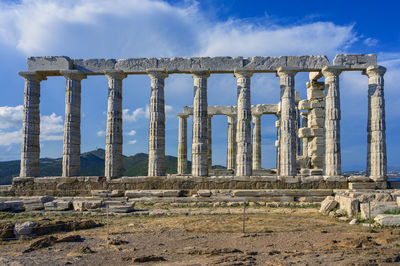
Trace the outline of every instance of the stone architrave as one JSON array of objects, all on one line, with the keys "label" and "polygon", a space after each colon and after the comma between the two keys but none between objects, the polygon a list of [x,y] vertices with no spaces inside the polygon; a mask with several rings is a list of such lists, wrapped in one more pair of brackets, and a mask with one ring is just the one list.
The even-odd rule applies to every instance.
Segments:
[{"label": "stone architrave", "polygon": [[208,176],[208,131],[207,129],[208,119],[207,106],[208,108],[207,99],[207,79],[210,75],[209,71],[193,71],[192,74],[194,81],[193,117],[192,138],[192,176]]},{"label": "stone architrave", "polygon": [[105,74],[108,79],[108,105],[107,118],[106,139],[105,162],[105,175],[108,180],[122,176],[123,165],[122,164],[122,146],[123,142],[122,127],[122,80],[128,76],[121,71],[110,70],[105,72]]},{"label": "stone architrave", "polygon": [[261,168],[261,115],[252,113],[252,118],[253,123],[252,150],[252,164],[253,170],[260,170]]},{"label": "stone architrave", "polygon": [[236,162],[236,167],[235,176],[252,176],[252,155],[251,132],[251,109],[250,86],[250,80],[253,73],[249,71],[237,70],[233,73],[237,79],[237,120],[236,141],[237,145]]},{"label": "stone architrave", "polygon": [[232,115],[227,115],[228,125],[227,147],[227,169],[229,170],[233,170],[235,169],[236,151],[236,116]]},{"label": "stone architrave", "polygon": [[294,81],[297,71],[293,70],[280,68],[277,72],[277,74],[280,78],[281,96],[281,106],[280,129],[280,171],[279,176],[295,176],[297,172],[296,165],[296,143],[297,141],[295,125],[296,116],[295,103]]},{"label": "stone architrave", "polygon": [[25,81],[24,98],[24,111],[23,116],[22,137],[21,154],[20,177],[37,177],[40,173],[40,112],[39,108],[40,100],[40,82],[47,79],[35,71],[29,71],[27,72],[19,72],[19,75],[23,77]]},{"label": "stone architrave", "polygon": [[147,72],[151,80],[151,91],[149,111],[150,120],[149,123],[149,151],[148,172],[148,176],[165,176],[166,172],[165,171],[165,117],[164,94],[164,80],[168,75],[165,71],[161,70],[148,70]]},{"label": "stone architrave", "polygon": [[386,71],[386,68],[379,66],[370,66],[365,72],[369,79],[368,82],[368,120],[367,131],[368,135],[367,158],[367,175],[372,179],[376,181],[385,181],[387,178],[387,165],[386,142],[386,136],[385,129],[386,129],[385,116],[384,81],[383,77]]},{"label": "stone architrave", "polygon": [[188,115],[182,114],[178,114],[179,120],[179,134],[178,139],[179,137],[178,144],[178,158],[177,169],[177,173],[182,175],[184,174],[188,174],[188,169],[187,162],[188,164],[187,157],[187,121]]},{"label": "stone architrave", "polygon": [[325,152],[324,175],[329,177],[341,176],[341,156],[340,133],[340,122],[341,118],[340,101],[339,76],[342,70],[338,67],[323,67],[322,72],[325,78]]},{"label": "stone architrave", "polygon": [[207,162],[209,171],[209,173],[211,169],[212,171],[212,119],[213,115],[208,115],[207,127],[208,137],[208,143],[207,148],[208,146],[207,153],[208,158]]},{"label": "stone architrave", "polygon": [[80,169],[81,133],[80,129],[81,115],[81,80],[87,77],[83,73],[77,70],[65,70],[60,72],[66,79],[66,87],[65,110],[64,135],[63,142],[63,151],[62,174],[63,177],[80,176]]}]

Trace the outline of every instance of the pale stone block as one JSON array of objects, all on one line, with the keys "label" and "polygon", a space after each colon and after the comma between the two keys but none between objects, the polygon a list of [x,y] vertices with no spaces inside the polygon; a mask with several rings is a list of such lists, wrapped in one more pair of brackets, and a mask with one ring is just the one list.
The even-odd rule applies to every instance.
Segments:
[{"label": "pale stone block", "polygon": [[212,194],[213,193],[209,190],[198,190],[197,192],[198,196],[203,197],[210,197]]},{"label": "pale stone block", "polygon": [[101,73],[105,71],[103,70],[113,70],[117,61],[114,59],[74,59],[76,60],[72,60],[73,64],[73,68],[80,71],[84,73]]},{"label": "pale stone block", "polygon": [[14,233],[17,237],[21,235],[27,235],[31,234],[32,230],[36,224],[34,222],[28,221],[27,222],[21,223],[16,223],[14,227]]},{"label": "pale stone block", "polygon": [[322,213],[327,214],[335,208],[338,204],[338,203],[333,196],[327,196],[321,203],[321,207],[319,211]]},{"label": "pale stone block", "polygon": [[309,138],[319,136],[323,137],[324,132],[323,128],[300,128],[298,132],[298,137],[301,138]]},{"label": "pale stone block", "polygon": [[133,212],[134,210],[135,202],[109,202],[107,203],[109,212],[114,213],[126,213]]},{"label": "pale stone block", "polygon": [[74,200],[73,203],[73,207],[75,211],[85,211],[87,210],[100,208],[103,202],[101,201],[103,200]]},{"label": "pale stone block", "polygon": [[349,176],[348,179],[349,182],[368,182],[371,180],[368,177],[364,176]]},{"label": "pale stone block", "polygon": [[372,190],[376,188],[376,183],[374,182],[358,182],[354,183],[349,183],[349,189],[372,189]]},{"label": "pale stone block", "polygon": [[128,59],[119,59],[115,65],[115,69],[121,70],[128,73],[146,73],[147,69],[153,69],[157,68],[157,59],[155,58],[132,58]]},{"label": "pale stone block", "polygon": [[[371,202],[371,219],[379,214],[383,214],[387,211],[391,211],[399,209],[398,205],[394,202]],[[360,206],[361,214],[361,218],[364,219],[368,219],[369,217],[369,203],[361,203]]]},{"label": "pale stone block", "polygon": [[381,214],[380,214],[376,216],[374,220],[375,222],[382,226],[400,226],[400,215]]},{"label": "pale stone block", "polygon": [[192,61],[190,58],[186,58],[175,57],[171,58],[159,58],[157,59],[158,63],[157,67],[161,69],[165,69],[168,72],[181,72],[186,71],[192,67]]},{"label": "pale stone block", "polygon": [[361,69],[361,70],[365,69],[369,66],[376,66],[377,64],[377,54],[340,54],[336,55],[333,61],[333,65],[336,66],[342,66],[348,69]]},{"label": "pale stone block", "polygon": [[306,100],[300,100],[298,104],[298,109],[301,110],[307,110],[311,109],[310,105],[310,101]]},{"label": "pale stone block", "polygon": [[72,202],[69,200],[63,200],[59,199],[61,200],[55,200],[44,204],[44,207],[46,211],[59,211],[70,210],[72,206]]},{"label": "pale stone block", "polygon": [[335,199],[339,204],[340,209],[346,211],[346,212],[349,217],[354,216],[358,213],[359,207],[359,203],[358,199],[355,199],[350,197],[344,196],[340,196],[336,195],[335,198]]},{"label": "pale stone block", "polygon": [[43,57],[28,57],[27,59],[28,71],[48,71],[67,70],[72,69],[72,62],[70,58],[65,56],[47,56]]}]

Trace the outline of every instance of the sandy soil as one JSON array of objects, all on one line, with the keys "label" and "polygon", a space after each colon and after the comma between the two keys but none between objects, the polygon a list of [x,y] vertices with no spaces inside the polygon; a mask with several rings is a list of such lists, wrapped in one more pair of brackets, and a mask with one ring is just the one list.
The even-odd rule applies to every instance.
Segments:
[{"label": "sandy soil", "polygon": [[[40,238],[0,242],[0,265],[130,265],[135,264],[158,265],[290,265],[294,264],[307,265],[321,264],[328,265],[380,265],[400,263],[400,228],[377,228],[370,232],[368,228],[361,225],[351,225],[322,215],[315,209],[264,208],[265,213],[247,214],[246,219],[246,233],[242,232],[243,218],[240,214],[189,215],[165,216],[116,216],[110,218],[109,233],[107,235],[107,226],[92,229],[52,235],[59,238],[79,234],[83,240],[72,242],[54,243],[50,246],[26,253],[22,252]],[[106,223],[106,217],[91,217]],[[44,217],[29,217],[30,221]]]}]

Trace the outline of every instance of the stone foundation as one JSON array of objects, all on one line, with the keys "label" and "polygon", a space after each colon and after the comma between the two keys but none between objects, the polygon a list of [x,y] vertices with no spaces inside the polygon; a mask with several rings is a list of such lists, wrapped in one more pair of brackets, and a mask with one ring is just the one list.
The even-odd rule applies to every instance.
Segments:
[{"label": "stone foundation", "polygon": [[325,180],[320,177],[292,177],[288,178],[272,176],[261,176],[241,177],[225,176],[203,177],[181,176],[172,175],[165,177],[124,177],[108,181],[105,177],[94,176],[90,177],[50,177],[34,178],[18,177],[13,179],[13,183],[8,192],[15,196],[37,196],[41,195],[56,196],[90,196],[92,190],[107,190],[111,191],[116,190],[122,191],[133,190],[181,190],[181,196],[187,196],[193,191],[205,189],[247,189],[251,190],[270,189],[348,189],[348,180],[342,177],[332,180]]}]

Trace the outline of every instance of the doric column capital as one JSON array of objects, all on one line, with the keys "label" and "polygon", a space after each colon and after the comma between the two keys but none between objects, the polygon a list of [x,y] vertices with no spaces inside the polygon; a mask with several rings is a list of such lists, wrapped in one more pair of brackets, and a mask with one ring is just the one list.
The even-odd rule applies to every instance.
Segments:
[{"label": "doric column capital", "polygon": [[386,68],[382,66],[370,66],[365,70],[364,69],[363,74],[367,75],[370,79],[370,77],[375,77],[375,76],[379,77],[383,77],[386,71]]},{"label": "doric column capital", "polygon": [[277,71],[276,75],[280,77],[286,77],[290,76],[293,77],[297,74],[298,70],[294,68],[285,68],[281,67],[277,69]]},{"label": "doric column capital", "polygon": [[164,69],[147,69],[146,71],[150,78],[155,79],[164,79],[169,76],[168,75],[167,71]]},{"label": "doric column capital", "polygon": [[188,114],[180,113],[179,113],[176,115],[180,118],[182,118],[186,119],[190,116]]},{"label": "doric column capital", "polygon": [[342,67],[332,66],[325,66],[321,71],[323,75],[325,78],[330,77],[335,77],[339,76],[343,69]]},{"label": "doric column capital", "polygon": [[73,80],[77,80],[79,81],[86,78],[86,75],[80,71],[78,70],[64,70],[59,72],[67,79]]},{"label": "doric column capital", "polygon": [[47,80],[46,76],[42,74],[37,72],[38,71],[22,71],[17,73],[26,80],[34,80],[38,81]]},{"label": "doric column capital", "polygon": [[234,71],[234,76],[237,78],[251,78],[251,77],[253,74],[254,73],[248,70],[244,70],[236,69]]},{"label": "doric column capital", "polygon": [[121,80],[127,77],[127,74],[124,72],[120,70],[105,70],[104,72],[105,76],[109,79],[121,79]]},{"label": "doric column capital", "polygon": [[208,70],[193,70],[195,71],[191,71],[191,73],[194,79],[195,78],[208,78],[210,75],[210,71]]},{"label": "doric column capital", "polygon": [[252,112],[251,114],[253,119],[260,119],[263,114],[261,113]]}]

